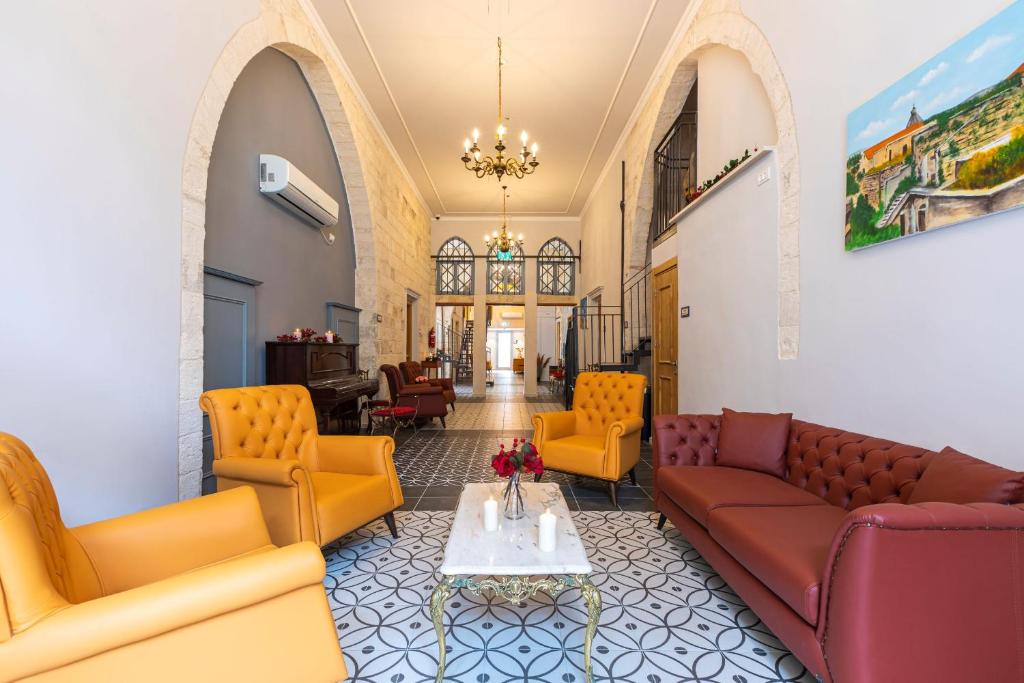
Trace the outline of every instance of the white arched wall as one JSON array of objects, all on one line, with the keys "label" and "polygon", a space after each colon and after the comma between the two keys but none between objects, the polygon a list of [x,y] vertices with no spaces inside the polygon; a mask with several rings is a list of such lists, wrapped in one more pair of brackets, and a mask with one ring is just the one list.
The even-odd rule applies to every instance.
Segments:
[{"label": "white arched wall", "polygon": [[800,270],[799,263],[799,159],[791,97],[780,67],[767,40],[755,24],[741,12],[738,0],[708,0],[701,4],[688,26],[681,27],[683,37],[673,51],[664,74],[656,83],[624,145],[626,164],[626,197],[627,262],[629,270],[641,268],[645,263],[653,199],[653,167],[650,162],[655,148],[675,119],[697,78],[697,56],[702,49],[717,45],[727,47],[744,55],[761,81],[769,99],[777,130],[776,152],[778,168],[779,215],[778,220],[778,358],[796,359],[799,351]]},{"label": "white arched wall", "polygon": [[[202,461],[202,416],[197,402],[203,386],[203,261],[208,168],[218,123],[233,84],[245,65],[260,51],[271,46],[297,61],[316,99],[333,143],[348,197],[356,254],[356,306],[362,309],[360,320],[360,366],[373,369],[380,362],[395,362],[397,352],[387,340],[400,339],[404,350],[404,312],[406,287],[414,287],[430,298],[429,215],[424,207],[400,192],[398,207],[388,206],[392,201],[365,180],[374,175],[370,160],[389,165],[391,174],[398,163],[362,108],[355,92],[300,2],[293,0],[263,0],[259,17],[241,28],[225,46],[202,93],[190,127],[183,166],[181,242],[181,308],[179,358],[178,457],[178,498],[189,498],[200,493]],[[407,282],[394,281],[387,287],[377,279],[382,265],[391,267],[404,256],[378,247],[377,243],[395,239],[395,231],[417,229],[414,235],[402,235],[402,239],[414,245],[407,255]],[[426,318],[417,333],[422,340],[430,323]],[[382,325],[377,316],[385,312]],[[395,215],[388,219],[389,208]]]}]

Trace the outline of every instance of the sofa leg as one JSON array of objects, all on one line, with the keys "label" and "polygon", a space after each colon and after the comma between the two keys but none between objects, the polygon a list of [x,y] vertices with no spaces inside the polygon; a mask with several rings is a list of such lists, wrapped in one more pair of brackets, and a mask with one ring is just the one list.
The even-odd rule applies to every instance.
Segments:
[{"label": "sofa leg", "polygon": [[445,417],[441,416],[443,417],[440,417],[440,420],[443,428],[446,429],[446,426]]},{"label": "sofa leg", "polygon": [[666,514],[660,514],[657,525],[657,530],[662,530],[667,520]]},{"label": "sofa leg", "polygon": [[383,518],[388,527],[393,538],[398,539],[398,532],[394,513],[393,511],[387,513],[383,515]]},{"label": "sofa leg", "polygon": [[637,485],[637,481],[636,477],[635,466],[629,470],[628,474],[631,484],[635,486]]},{"label": "sofa leg", "polygon": [[455,403],[453,402],[449,404],[450,407],[452,412],[454,413],[456,409],[455,408]]},{"label": "sofa leg", "polygon": [[608,481],[608,492],[613,506],[617,506],[617,482]]}]

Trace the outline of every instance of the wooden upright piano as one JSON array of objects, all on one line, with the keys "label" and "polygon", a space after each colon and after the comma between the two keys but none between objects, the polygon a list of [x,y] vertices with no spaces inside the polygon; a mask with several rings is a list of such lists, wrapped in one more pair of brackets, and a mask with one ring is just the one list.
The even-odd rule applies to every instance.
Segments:
[{"label": "wooden upright piano", "polygon": [[321,431],[328,434],[330,430],[331,418],[338,418],[339,424],[345,416],[358,416],[360,397],[372,398],[379,391],[379,380],[375,377],[369,378],[360,372],[358,365],[358,344],[348,343],[324,343],[309,341],[284,342],[268,341],[266,345],[266,376],[268,384],[296,384],[306,386],[310,393],[318,418],[322,423]]}]

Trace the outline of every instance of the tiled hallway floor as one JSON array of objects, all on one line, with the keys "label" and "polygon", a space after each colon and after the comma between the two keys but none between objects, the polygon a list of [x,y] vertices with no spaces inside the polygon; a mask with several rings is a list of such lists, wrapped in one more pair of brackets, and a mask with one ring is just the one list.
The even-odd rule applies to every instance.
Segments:
[{"label": "tiled hallway floor", "polygon": [[[514,437],[533,437],[532,416],[537,413],[563,410],[563,406],[543,385],[538,388],[538,398],[528,402],[523,395],[523,377],[509,372],[494,371],[495,387],[489,387],[486,400],[468,400],[462,396],[457,399],[455,413],[449,412],[444,430],[437,420],[413,433],[410,429],[399,433],[394,460],[405,498],[404,510],[454,510],[464,483],[497,481],[489,463],[501,444],[509,446]],[[642,444],[641,461],[636,469],[637,484],[633,486],[626,477],[619,484],[617,507],[612,505],[604,482],[555,472],[546,472],[541,480],[559,483],[570,510],[653,512],[653,471],[651,465],[649,444]]]}]

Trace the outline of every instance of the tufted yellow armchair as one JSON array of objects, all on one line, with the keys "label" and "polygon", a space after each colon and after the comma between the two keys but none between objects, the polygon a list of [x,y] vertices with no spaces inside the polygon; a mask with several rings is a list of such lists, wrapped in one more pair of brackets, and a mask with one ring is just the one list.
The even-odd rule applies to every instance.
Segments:
[{"label": "tufted yellow armchair", "polygon": [[210,417],[214,449],[213,469],[219,492],[241,486],[252,486],[256,492],[272,539],[277,546],[308,540],[322,546],[379,517],[384,517],[393,536],[398,537],[393,511],[404,503],[392,456],[395,441],[387,436],[320,436],[309,390],[299,385],[272,385],[206,391],[200,398],[200,406]]},{"label": "tufted yellow armchair", "polygon": [[635,483],[635,467],[639,460],[641,430],[643,426],[643,401],[646,379],[643,375],[612,372],[584,372],[577,375],[573,399],[573,409],[569,411],[538,413],[533,416],[534,441],[543,459],[545,468],[605,480],[612,503],[617,505],[617,483],[627,472]]},{"label": "tufted yellow armchair", "polygon": [[64,527],[54,492],[42,466],[22,440],[0,432],[0,682],[68,682],[133,681],[168,683],[179,681],[338,681],[348,676],[323,586],[325,563],[320,550],[309,542],[276,549],[271,542],[252,489],[242,488],[74,528]]}]

